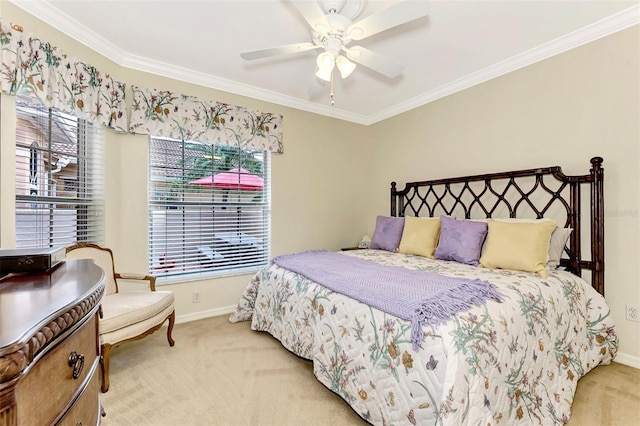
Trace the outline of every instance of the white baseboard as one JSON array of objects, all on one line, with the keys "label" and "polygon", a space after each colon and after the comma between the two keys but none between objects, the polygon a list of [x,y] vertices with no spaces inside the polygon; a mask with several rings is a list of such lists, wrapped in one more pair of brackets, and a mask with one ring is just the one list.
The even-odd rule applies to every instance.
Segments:
[{"label": "white baseboard", "polygon": [[[184,323],[217,316],[232,314],[237,305],[231,305],[229,306],[190,313],[176,316],[176,324]],[[622,352],[618,352],[614,360],[615,362],[629,366],[640,370],[640,357],[633,356]]]},{"label": "white baseboard", "polygon": [[227,315],[233,313],[237,305],[231,305],[229,306],[206,310],[187,314],[177,315],[176,318],[176,324],[184,323],[221,315]]},{"label": "white baseboard", "polygon": [[614,362],[615,362],[629,366],[638,369],[640,369],[640,357],[638,357],[627,354],[620,352],[618,352],[614,360]]}]

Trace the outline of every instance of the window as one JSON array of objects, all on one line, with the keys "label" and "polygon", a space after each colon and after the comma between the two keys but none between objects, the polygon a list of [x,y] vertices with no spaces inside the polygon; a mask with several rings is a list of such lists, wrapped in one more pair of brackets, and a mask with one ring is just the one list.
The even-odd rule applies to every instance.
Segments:
[{"label": "window", "polygon": [[241,270],[256,269],[268,262],[270,247],[270,191],[269,152],[255,149],[241,149],[223,145],[150,137],[149,214],[149,271],[159,277],[187,278],[209,274],[227,274]]},{"label": "window", "polygon": [[102,244],[104,237],[103,214],[103,133],[102,126],[92,124],[68,114],[47,108],[33,100],[17,96],[16,101],[16,231],[16,246],[22,248],[40,248],[71,245],[77,242],[91,242]]}]

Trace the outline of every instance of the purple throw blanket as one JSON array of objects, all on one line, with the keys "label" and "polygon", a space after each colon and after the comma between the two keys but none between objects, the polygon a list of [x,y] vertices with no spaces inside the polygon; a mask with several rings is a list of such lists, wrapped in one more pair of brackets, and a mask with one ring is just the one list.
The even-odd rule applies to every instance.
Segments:
[{"label": "purple throw blanket", "polygon": [[444,323],[454,314],[470,309],[472,305],[482,305],[489,299],[502,302],[501,296],[493,284],[479,279],[448,277],[425,271],[407,269],[402,267],[382,265],[375,262],[325,250],[313,250],[305,252],[274,257],[273,262],[282,267],[297,273],[331,290],[342,294],[399,318],[412,321],[412,341],[414,350],[418,350],[424,337],[423,326],[433,326]]}]

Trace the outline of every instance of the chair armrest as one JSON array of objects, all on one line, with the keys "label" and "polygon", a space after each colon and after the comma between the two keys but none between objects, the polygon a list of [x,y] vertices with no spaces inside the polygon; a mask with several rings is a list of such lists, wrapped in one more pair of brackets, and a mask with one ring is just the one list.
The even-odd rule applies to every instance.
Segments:
[{"label": "chair armrest", "polygon": [[155,286],[156,277],[154,276],[142,274],[132,273],[115,273],[115,279],[138,280],[144,280],[149,282],[151,292],[152,291],[156,291]]}]

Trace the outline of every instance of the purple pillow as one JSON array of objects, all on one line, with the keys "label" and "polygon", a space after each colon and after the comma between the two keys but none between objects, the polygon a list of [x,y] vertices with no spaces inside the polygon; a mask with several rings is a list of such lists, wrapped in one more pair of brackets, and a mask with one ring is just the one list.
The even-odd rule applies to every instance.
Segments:
[{"label": "purple pillow", "polygon": [[484,222],[478,222],[466,220],[459,220],[444,216],[440,216],[441,226],[439,242],[434,255],[435,259],[446,260],[451,260],[475,266],[477,266],[481,255],[482,246],[488,231],[488,225]]},{"label": "purple pillow", "polygon": [[377,216],[375,229],[370,246],[373,249],[379,249],[396,252],[401,240],[404,226],[404,217],[395,217]]}]

